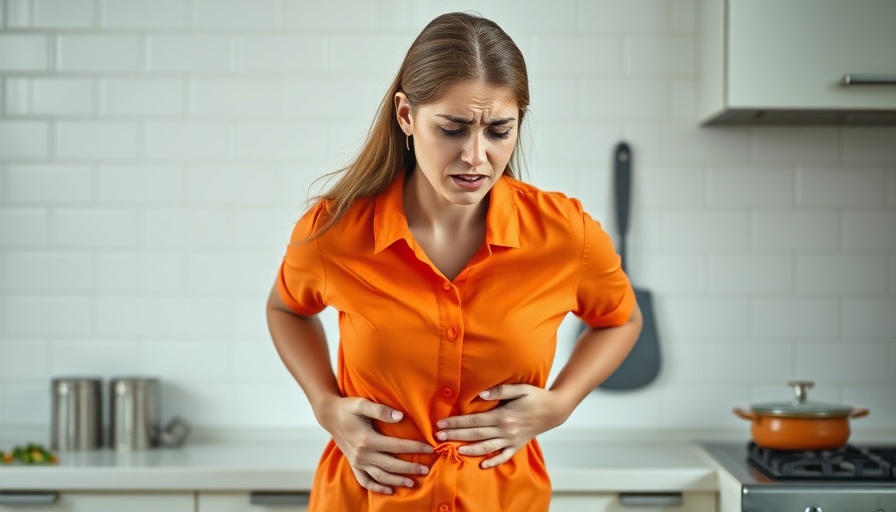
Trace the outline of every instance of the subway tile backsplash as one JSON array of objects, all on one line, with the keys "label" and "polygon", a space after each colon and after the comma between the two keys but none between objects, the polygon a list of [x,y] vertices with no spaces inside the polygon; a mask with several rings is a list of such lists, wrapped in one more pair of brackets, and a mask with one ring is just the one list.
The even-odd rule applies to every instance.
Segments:
[{"label": "subway tile backsplash", "polygon": [[[873,411],[854,428],[893,427],[896,417],[896,127],[699,127],[696,122],[699,30],[695,0],[484,0],[455,3],[403,0],[313,2],[306,0],[0,0],[0,427],[49,423],[51,377],[72,374],[159,376],[163,383],[163,417],[179,414],[204,427],[290,427],[316,424],[306,400],[276,355],[265,325],[264,304],[294,222],[320,184],[313,179],[343,165],[358,147],[408,45],[424,25],[446,9],[475,10],[501,24],[523,49],[530,71],[532,104],[522,135],[530,182],[576,196],[616,239],[610,176],[613,145],[624,139],[634,148],[634,183],[629,270],[636,285],[653,291],[664,364],[659,380],[643,390],[625,393],[593,392],[573,415],[571,425],[610,428],[748,427],[730,408],[789,397],[786,380],[815,379],[814,399],[868,407]],[[560,327],[555,375],[571,350],[577,323],[571,318]],[[335,353],[336,313],[322,314]]]}]

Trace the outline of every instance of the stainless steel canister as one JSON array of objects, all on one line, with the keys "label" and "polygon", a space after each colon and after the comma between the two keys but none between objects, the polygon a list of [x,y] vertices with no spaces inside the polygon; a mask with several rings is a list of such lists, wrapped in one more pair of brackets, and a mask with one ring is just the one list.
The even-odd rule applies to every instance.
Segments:
[{"label": "stainless steel canister", "polygon": [[160,441],[160,384],[157,378],[122,377],[111,379],[109,386],[110,408],[110,448],[118,450],[142,450],[159,447]]},{"label": "stainless steel canister", "polygon": [[103,443],[102,420],[102,379],[93,377],[59,377],[51,380],[51,448],[58,450],[90,450],[100,448]]}]

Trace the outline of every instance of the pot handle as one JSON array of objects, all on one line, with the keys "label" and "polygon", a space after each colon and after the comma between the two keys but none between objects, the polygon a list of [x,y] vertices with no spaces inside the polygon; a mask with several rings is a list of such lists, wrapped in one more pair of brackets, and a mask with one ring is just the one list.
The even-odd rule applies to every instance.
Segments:
[{"label": "pot handle", "polygon": [[734,408],[733,410],[734,414],[746,420],[752,421],[756,419],[756,415],[752,412],[748,412],[740,408]]},{"label": "pot handle", "polygon": [[850,413],[849,417],[852,418],[858,418],[866,416],[869,414],[869,409],[865,408],[857,408],[859,409],[855,409]]}]

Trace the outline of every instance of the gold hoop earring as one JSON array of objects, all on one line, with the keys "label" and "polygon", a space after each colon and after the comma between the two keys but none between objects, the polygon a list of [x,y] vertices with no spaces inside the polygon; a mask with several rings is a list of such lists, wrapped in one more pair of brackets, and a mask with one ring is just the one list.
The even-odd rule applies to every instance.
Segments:
[{"label": "gold hoop earring", "polygon": [[411,136],[406,134],[406,147],[409,152],[411,150],[409,141]]}]

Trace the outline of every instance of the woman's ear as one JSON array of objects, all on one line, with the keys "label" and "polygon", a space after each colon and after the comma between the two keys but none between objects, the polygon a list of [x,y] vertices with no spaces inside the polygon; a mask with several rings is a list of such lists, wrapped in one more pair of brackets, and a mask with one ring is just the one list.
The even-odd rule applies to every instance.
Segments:
[{"label": "woman's ear", "polygon": [[413,125],[411,117],[411,111],[410,104],[407,97],[404,93],[399,91],[395,94],[394,98],[397,120],[402,130],[408,135],[413,135]]}]

